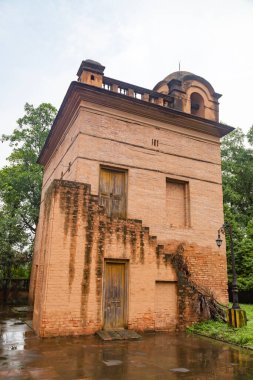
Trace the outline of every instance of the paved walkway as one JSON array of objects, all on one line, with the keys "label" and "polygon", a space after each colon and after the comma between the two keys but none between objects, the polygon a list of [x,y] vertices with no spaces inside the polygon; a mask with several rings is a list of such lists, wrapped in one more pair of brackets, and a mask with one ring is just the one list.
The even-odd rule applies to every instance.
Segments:
[{"label": "paved walkway", "polygon": [[187,334],[171,334],[161,333],[144,335],[140,341],[122,341],[104,342],[95,336],[71,338],[60,338],[40,339],[36,337],[31,329],[23,320],[28,317],[24,312],[0,310],[0,324],[1,328],[0,349],[0,379],[16,380],[41,379],[82,380],[86,379],[113,380],[150,380],[176,379],[199,380],[222,380],[233,379],[240,380],[253,379],[253,353],[212,340]]}]

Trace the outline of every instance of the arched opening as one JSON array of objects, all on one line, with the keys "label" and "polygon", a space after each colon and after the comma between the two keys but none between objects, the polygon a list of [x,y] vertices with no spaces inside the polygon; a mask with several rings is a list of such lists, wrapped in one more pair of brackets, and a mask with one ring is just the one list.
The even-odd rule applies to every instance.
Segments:
[{"label": "arched opening", "polygon": [[191,102],[191,114],[201,117],[205,117],[204,101],[203,97],[199,94],[195,92],[193,93],[192,93],[190,98]]}]

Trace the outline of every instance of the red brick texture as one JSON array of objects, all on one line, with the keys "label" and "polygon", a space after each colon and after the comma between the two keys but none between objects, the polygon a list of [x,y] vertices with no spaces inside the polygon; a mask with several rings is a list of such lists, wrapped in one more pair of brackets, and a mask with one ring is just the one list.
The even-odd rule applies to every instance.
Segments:
[{"label": "red brick texture", "polygon": [[199,320],[200,316],[193,310],[189,292],[182,297],[185,290],[180,284],[180,276],[167,259],[168,254],[175,253],[181,246],[181,253],[186,258],[193,280],[201,286],[210,288],[221,302],[227,302],[226,281],[226,258],[224,254],[220,254],[208,247],[170,239],[163,245],[159,245],[156,237],[149,235],[149,227],[144,227],[140,220],[124,219],[111,219],[106,216],[103,207],[99,206],[98,196],[91,194],[90,185],[70,181],[54,180],[46,192],[40,219],[34,264],[38,270],[33,270],[33,278],[31,282],[31,293],[34,288],[34,313],[33,326],[38,335],[45,336],[91,334],[102,328],[104,323],[103,310],[104,267],[106,259],[120,259],[128,262],[128,291],[127,328],[139,330],[165,330],[172,331],[183,328],[190,323]]}]

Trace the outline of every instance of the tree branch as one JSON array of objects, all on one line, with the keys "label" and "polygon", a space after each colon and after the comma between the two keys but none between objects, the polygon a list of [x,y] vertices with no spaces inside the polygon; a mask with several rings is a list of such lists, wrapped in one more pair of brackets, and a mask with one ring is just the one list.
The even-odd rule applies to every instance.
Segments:
[{"label": "tree branch", "polygon": [[36,228],[35,228],[25,219],[24,215],[20,214],[21,217],[23,222],[24,222],[24,223],[31,231],[32,232],[35,234],[36,230]]}]

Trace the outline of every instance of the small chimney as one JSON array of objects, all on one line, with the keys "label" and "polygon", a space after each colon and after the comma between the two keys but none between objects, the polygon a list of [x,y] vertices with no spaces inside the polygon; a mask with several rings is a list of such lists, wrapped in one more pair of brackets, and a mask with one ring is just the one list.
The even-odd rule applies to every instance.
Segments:
[{"label": "small chimney", "polygon": [[182,111],[183,109],[183,103],[185,100],[186,93],[185,92],[183,89],[182,85],[182,81],[177,79],[173,79],[168,82],[169,91],[169,95],[171,95],[174,99],[173,108],[177,110]]},{"label": "small chimney", "polygon": [[102,87],[103,83],[103,78],[105,66],[103,66],[98,62],[88,59],[84,61],[82,61],[82,62],[77,73],[78,79],[79,82],[84,83],[98,87]]}]

